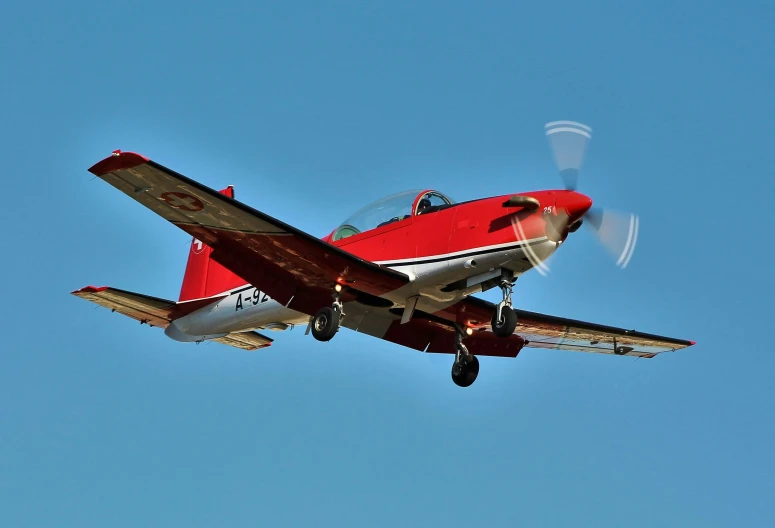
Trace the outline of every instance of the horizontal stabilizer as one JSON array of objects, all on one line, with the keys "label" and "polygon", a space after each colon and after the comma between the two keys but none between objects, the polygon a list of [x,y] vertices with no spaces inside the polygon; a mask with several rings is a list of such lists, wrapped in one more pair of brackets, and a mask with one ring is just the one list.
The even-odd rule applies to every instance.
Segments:
[{"label": "horizontal stabilizer", "polygon": [[254,350],[270,346],[273,340],[257,332],[243,332],[239,333],[232,333],[220,338],[212,339],[212,341],[218,342],[227,345],[245,350]]},{"label": "horizontal stabilizer", "polygon": [[[100,287],[88,286],[71,293],[74,295],[134,319],[150,326],[165,328],[174,320],[220,300],[223,296],[213,297],[177,303],[169,300],[109,287]],[[230,346],[246,350],[254,350],[265,347],[270,346],[273,340],[256,332],[247,332],[243,333],[234,333],[212,340]]]},{"label": "horizontal stabilizer", "polygon": [[218,299],[200,299],[196,301],[185,303],[178,303],[168,300],[109,287],[100,287],[88,286],[71,293],[74,295],[137,320],[144,324],[163,328],[167,327],[172,320],[192,312],[213,302]]}]

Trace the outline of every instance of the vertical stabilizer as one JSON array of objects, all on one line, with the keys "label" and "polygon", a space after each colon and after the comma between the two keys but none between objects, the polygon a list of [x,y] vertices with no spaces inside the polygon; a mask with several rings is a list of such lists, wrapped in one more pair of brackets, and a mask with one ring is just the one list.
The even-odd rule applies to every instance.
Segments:
[{"label": "vertical stabilizer", "polygon": [[[193,239],[183,280],[179,300],[186,301],[213,296],[246,284],[245,280],[211,259],[212,248],[197,239]],[[220,193],[234,199],[234,189],[232,185],[220,191]]]}]

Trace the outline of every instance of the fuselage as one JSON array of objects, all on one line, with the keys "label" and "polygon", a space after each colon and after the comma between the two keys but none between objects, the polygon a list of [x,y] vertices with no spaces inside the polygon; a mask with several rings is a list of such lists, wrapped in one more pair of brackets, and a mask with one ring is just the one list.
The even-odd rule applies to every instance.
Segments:
[{"label": "fuselage", "polygon": [[[418,212],[418,201],[427,191],[421,192],[412,204],[411,214],[391,219],[374,228],[336,239],[337,229],[322,239],[362,258],[404,273],[411,278],[407,285],[382,296],[384,307],[402,308],[410,297],[419,297],[415,309],[430,313],[442,310],[468,295],[492,287],[504,272],[516,277],[536,266],[540,268],[545,260],[560,246],[567,236],[568,230],[591,206],[591,200],[585,196],[571,191],[560,190],[525,193],[538,204],[527,211],[524,206],[508,206],[509,195],[440,206],[426,213]],[[282,329],[287,326],[307,324],[310,315],[293,310],[271,299],[258,288],[247,284],[215,296],[212,304],[174,321],[166,330],[167,336],[180,341],[196,341],[225,335],[229,333],[263,329]],[[345,305],[345,313],[359,313],[359,309],[351,303]],[[556,218],[563,219],[558,230]]]}]

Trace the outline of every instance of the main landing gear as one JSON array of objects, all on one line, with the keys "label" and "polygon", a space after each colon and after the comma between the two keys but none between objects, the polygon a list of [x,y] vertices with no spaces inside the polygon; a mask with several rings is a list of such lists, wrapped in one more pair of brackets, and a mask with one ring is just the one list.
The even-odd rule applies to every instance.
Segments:
[{"label": "main landing gear", "polygon": [[495,335],[502,338],[507,338],[513,334],[517,325],[517,316],[515,311],[513,310],[511,297],[513,289],[513,281],[504,280],[499,285],[503,294],[503,300],[498,304],[492,319],[491,324],[492,330]]},{"label": "main landing gear", "polygon": [[468,387],[473,384],[477,377],[479,372],[479,360],[472,354],[468,350],[462,342],[465,332],[461,327],[456,326],[455,345],[455,360],[453,364],[451,374],[453,382],[460,387]]},{"label": "main landing gear", "polygon": [[330,341],[338,331],[342,320],[344,316],[343,307],[340,298],[341,286],[337,285],[333,296],[334,300],[332,306],[321,308],[310,321],[311,330],[313,337],[319,341]]}]

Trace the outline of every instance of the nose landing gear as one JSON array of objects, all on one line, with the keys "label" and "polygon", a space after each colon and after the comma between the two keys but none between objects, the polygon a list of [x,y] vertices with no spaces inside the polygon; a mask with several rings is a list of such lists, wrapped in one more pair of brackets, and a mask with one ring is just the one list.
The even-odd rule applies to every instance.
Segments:
[{"label": "nose landing gear", "polygon": [[451,374],[452,379],[455,384],[461,387],[468,387],[473,384],[477,377],[479,372],[479,360],[472,354],[468,350],[462,342],[465,332],[458,326],[456,326],[455,347],[456,352]]},{"label": "nose landing gear", "polygon": [[497,306],[491,322],[492,331],[497,336],[503,338],[511,336],[516,328],[517,324],[517,316],[515,311],[513,310],[511,297],[513,289],[513,281],[504,280],[499,285],[503,294],[503,300]]}]

